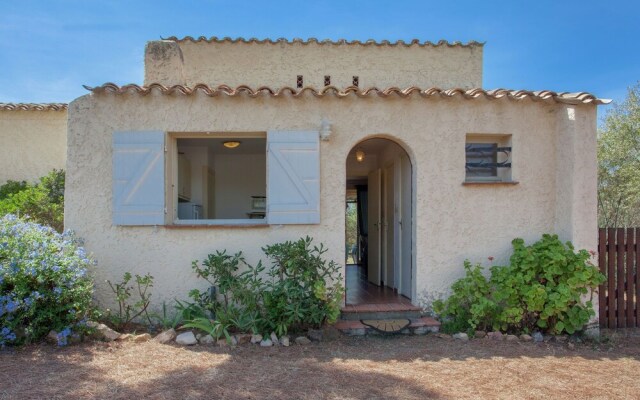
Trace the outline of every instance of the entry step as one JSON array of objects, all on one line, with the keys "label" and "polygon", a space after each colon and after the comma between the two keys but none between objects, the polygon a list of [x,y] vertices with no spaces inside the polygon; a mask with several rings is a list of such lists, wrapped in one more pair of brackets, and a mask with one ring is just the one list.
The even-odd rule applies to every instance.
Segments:
[{"label": "entry step", "polygon": [[390,319],[404,318],[411,319],[415,319],[420,318],[422,310],[420,307],[411,304],[403,303],[382,303],[380,304],[369,304],[347,305],[341,309],[341,319],[345,320]]},{"label": "entry step", "polygon": [[[440,322],[430,317],[422,317],[418,318],[410,318],[411,324],[400,333],[404,334],[423,335],[429,333],[438,333],[440,326]],[[363,324],[358,320],[340,320],[333,326],[343,333],[352,336],[360,336],[370,334],[379,334],[375,329]]]}]

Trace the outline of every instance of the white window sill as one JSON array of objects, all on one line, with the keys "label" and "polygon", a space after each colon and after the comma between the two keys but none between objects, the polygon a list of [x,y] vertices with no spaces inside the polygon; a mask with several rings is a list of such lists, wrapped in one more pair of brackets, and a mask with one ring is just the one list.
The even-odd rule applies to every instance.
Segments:
[{"label": "white window sill", "polygon": [[199,220],[175,220],[172,225],[166,225],[167,228],[196,228],[219,227],[240,227],[238,228],[247,227],[265,227],[269,226],[265,219],[233,219],[205,220],[201,219]]},{"label": "white window sill", "polygon": [[517,181],[509,181],[487,180],[466,180],[462,182],[463,187],[464,186],[479,185],[516,185],[520,183]]}]

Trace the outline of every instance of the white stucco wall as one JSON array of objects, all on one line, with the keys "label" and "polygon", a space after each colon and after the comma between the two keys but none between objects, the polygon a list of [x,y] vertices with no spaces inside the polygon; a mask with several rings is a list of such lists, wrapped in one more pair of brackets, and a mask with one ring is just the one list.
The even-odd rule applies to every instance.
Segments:
[{"label": "white stucco wall", "polygon": [[[98,94],[87,95],[74,101],[69,108],[68,152],[65,226],[76,231],[99,263],[96,270],[99,300],[112,298],[103,282],[107,279],[117,279],[126,271],[143,274],[149,272],[156,277],[153,302],[185,297],[190,289],[205,286],[191,271],[191,261],[203,258],[214,250],[243,251],[251,264],[264,259],[260,246],[309,235],[328,246],[327,256],[341,264],[344,260],[344,213],[346,157],[355,144],[368,137],[381,136],[394,139],[406,149],[414,166],[415,222],[414,264],[416,268],[414,303],[423,303],[448,291],[452,282],[463,275],[463,259],[486,263],[488,256],[496,257],[494,264],[507,263],[512,238],[522,237],[529,242],[539,239],[542,233],[558,231],[565,240],[575,240],[579,248],[596,249],[595,195],[596,117],[594,105],[569,106],[548,102],[450,98],[446,99],[403,98],[316,98],[310,95],[298,99],[261,97],[253,99],[244,97],[166,96],[154,92],[146,96]],[[199,132],[255,132],[271,130],[318,130],[322,116],[331,121],[333,134],[328,142],[321,142],[321,223],[317,225],[268,226],[251,228],[124,227],[111,225],[111,135],[116,130],[155,130]],[[513,146],[513,178],[520,184],[463,186],[466,133],[511,134]],[[567,119],[567,108],[572,108],[573,119]]]},{"label": "white stucco wall", "polygon": [[481,44],[446,46],[448,45],[378,45],[299,43],[268,43],[192,42],[152,41],[147,44],[145,54],[145,84],[158,83],[165,85],[181,84],[191,86],[202,83],[213,86],[222,85],[236,86],[247,85],[253,88],[268,86],[275,88],[296,86],[298,74],[304,77],[304,86],[323,88],[325,75],[331,76],[331,85],[341,88],[352,86],[353,76],[359,76],[359,87],[365,88],[372,87],[385,88],[395,86],[404,88],[412,86],[450,88],[473,88],[482,86],[482,60],[483,48]]},{"label": "white stucco wall", "polygon": [[26,111],[0,110],[0,186],[8,180],[23,181],[35,181],[40,177],[45,175],[54,169],[64,169],[66,161],[66,145],[67,115],[66,111],[42,111],[30,110]]}]

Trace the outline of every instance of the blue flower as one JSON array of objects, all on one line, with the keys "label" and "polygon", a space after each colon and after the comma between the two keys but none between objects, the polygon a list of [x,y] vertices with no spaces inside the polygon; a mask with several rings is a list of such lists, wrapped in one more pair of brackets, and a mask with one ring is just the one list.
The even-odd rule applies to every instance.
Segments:
[{"label": "blue flower", "polygon": [[60,296],[62,293],[62,288],[58,287],[55,287],[53,290],[54,293],[58,296]]},{"label": "blue flower", "polygon": [[57,338],[58,346],[65,346],[69,343],[68,342],[67,338],[71,335],[72,331],[69,327],[65,327],[61,332],[57,334]]}]

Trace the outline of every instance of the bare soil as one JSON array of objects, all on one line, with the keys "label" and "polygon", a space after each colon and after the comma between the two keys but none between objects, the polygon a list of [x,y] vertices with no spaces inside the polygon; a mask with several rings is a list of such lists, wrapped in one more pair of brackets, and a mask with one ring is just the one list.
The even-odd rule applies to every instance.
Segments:
[{"label": "bare soil", "polygon": [[640,336],[619,336],[604,341],[578,344],[572,350],[568,343],[547,343],[497,342],[490,340],[454,341],[433,336],[417,337],[402,336],[355,338],[344,337],[336,341],[302,346],[263,348],[249,345],[231,349],[212,346],[184,347],[154,343],[87,343],[60,348],[44,344],[0,351],[0,399],[53,399],[57,398],[136,399],[142,398],[161,399],[445,399],[533,399],[544,398],[567,399],[640,399]]}]

